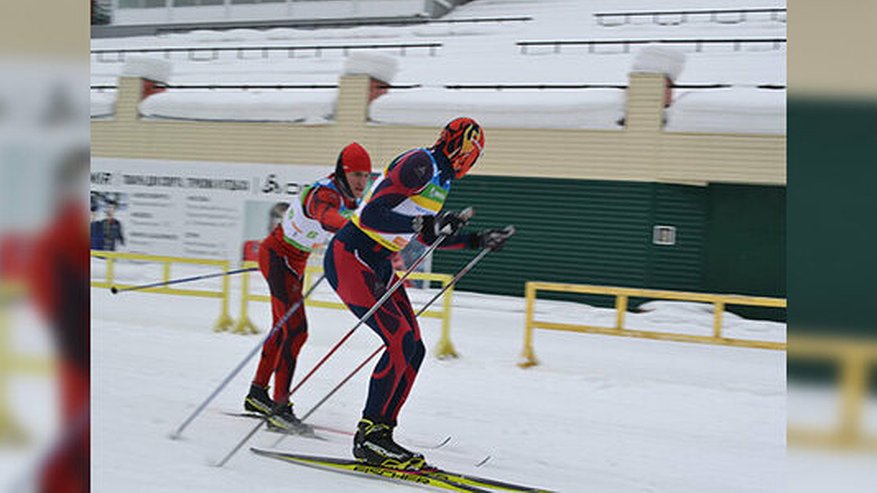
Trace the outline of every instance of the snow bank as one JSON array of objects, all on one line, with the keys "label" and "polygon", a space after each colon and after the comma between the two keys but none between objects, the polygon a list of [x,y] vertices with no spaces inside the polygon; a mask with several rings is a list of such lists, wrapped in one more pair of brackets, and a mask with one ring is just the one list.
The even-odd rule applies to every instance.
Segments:
[{"label": "snow bank", "polygon": [[398,61],[394,58],[388,55],[380,53],[355,52],[348,57],[345,63],[343,71],[344,75],[350,75],[363,74],[368,75],[374,79],[387,83],[392,83],[398,71]]},{"label": "snow bank", "polygon": [[168,83],[174,66],[169,62],[163,59],[139,56],[131,56],[126,58],[125,64],[122,70],[122,75],[128,77],[138,77],[158,82]]},{"label": "snow bank", "polygon": [[619,129],[616,123],[624,112],[624,91],[615,89],[570,90],[520,90],[484,91],[478,90],[464,91],[428,88],[416,90],[393,91],[371,104],[370,119],[377,123],[408,125],[441,126],[454,117],[465,114],[477,119],[486,128],[580,128]]},{"label": "snow bank", "polygon": [[786,133],[786,91],[749,88],[729,88],[725,89],[688,91],[680,94],[668,110],[666,130],[671,131],[748,133],[781,135]]},{"label": "snow bank", "polygon": [[[393,91],[371,104],[370,118],[373,123],[405,125],[440,126],[460,114],[471,115],[488,128],[563,128],[620,129],[616,122],[624,115],[625,91],[614,89],[563,90],[446,90],[435,87],[415,90]],[[315,124],[331,122],[337,91],[316,89],[296,91],[191,90],[169,91],[151,96],[140,103],[140,113],[147,117],[215,121],[284,122]],[[785,91],[735,87],[722,89],[679,91],[674,103],[667,111],[666,131],[687,132],[747,133],[781,135],[786,133],[785,108]],[[91,118],[112,117],[116,96],[114,92],[91,92]]]},{"label": "snow bank", "polygon": [[669,48],[656,45],[648,45],[639,50],[632,65],[631,72],[661,73],[672,80],[677,80],[683,69],[685,64],[685,56],[682,52]]},{"label": "snow bank", "polygon": [[245,121],[256,122],[261,121],[290,122],[314,124],[325,123],[332,119],[337,91],[316,89],[297,91],[253,91],[201,90],[169,91],[151,96],[140,103],[139,110],[143,116],[159,118],[224,121]]},{"label": "snow bank", "polygon": [[101,118],[114,116],[113,115],[115,111],[116,93],[114,92],[106,92],[92,91],[90,95],[90,114],[91,118]]}]

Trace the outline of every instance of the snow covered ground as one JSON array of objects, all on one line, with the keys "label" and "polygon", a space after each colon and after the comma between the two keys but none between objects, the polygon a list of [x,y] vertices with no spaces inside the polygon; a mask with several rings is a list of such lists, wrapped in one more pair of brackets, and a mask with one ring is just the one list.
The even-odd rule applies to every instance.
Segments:
[{"label": "snow covered ground", "polygon": [[[542,365],[526,370],[517,367],[523,332],[523,302],[517,299],[456,292],[451,336],[461,358],[440,361],[430,354],[400,419],[397,439],[414,448],[421,447],[428,460],[446,468],[563,491],[626,492],[767,492],[782,491],[785,454],[785,355],[781,352],[538,331],[535,346]],[[211,331],[218,312],[218,301],[131,292],[114,296],[106,290],[92,289],[93,481],[94,491],[297,491],[318,492],[405,491],[411,488],[303,468],[242,452],[221,470],[213,466],[255,423],[222,415],[223,410],[238,410],[255,367],[254,361],[176,442],[167,436],[257,342],[256,338]],[[294,397],[299,413],[307,410],[380,344],[375,335],[363,327]],[[356,322],[346,311],[309,308],[310,338],[300,357],[299,378]],[[356,377],[312,416],[312,423],[352,431],[361,412],[369,371]],[[288,437],[278,449],[349,457],[351,437],[326,432],[327,442]],[[539,318],[565,317],[598,324],[604,311],[577,304],[539,301]],[[684,325],[705,314],[695,306],[653,305],[651,322]],[[440,322],[428,318],[422,325],[426,345],[432,350],[439,338]],[[267,304],[251,304],[251,318],[263,330],[270,323]],[[262,432],[251,441],[252,446],[271,447],[279,436]],[[781,323],[753,330],[784,335]],[[450,436],[452,441],[437,450],[423,448]],[[416,304],[426,293],[412,293]]]},{"label": "snow covered ground", "polygon": [[[283,28],[264,30],[199,31],[144,37],[92,40],[92,49],[163,47],[324,45],[440,42],[444,45],[431,57],[428,49],[409,49],[404,57],[395,49],[383,50],[401,62],[395,84],[420,84],[423,88],[393,90],[372,106],[373,121],[394,124],[431,124],[446,120],[447,107],[465,106],[471,114],[495,127],[538,126],[548,128],[614,128],[625,103],[621,90],[582,89],[572,98],[565,91],[531,90],[512,93],[479,90],[465,91],[443,89],[444,84],[602,84],[625,85],[637,47],[626,54],[621,46],[600,46],[590,54],[587,47],[565,47],[557,54],[552,47],[530,48],[525,55],[515,43],[522,40],[704,38],[785,38],[786,24],[764,15],[750,15],[749,21],[735,24],[707,22],[697,15],[681,25],[655,24],[649,18],[618,26],[601,26],[595,21],[594,12],[655,10],[655,0],[595,1],[567,0],[476,0],[453,11],[447,18],[531,16],[533,21],[479,24],[433,24],[410,26],[377,26],[313,30]],[[736,52],[731,44],[707,46],[697,53],[691,45],[677,47],[688,56],[678,84],[730,84],[736,87],[715,91],[676,90],[675,98],[689,100],[667,117],[673,131],[785,133],[785,91],[755,88],[762,84],[786,85],[785,44],[775,49],[768,43],[744,46]],[[214,61],[197,61],[214,55],[201,53],[191,60],[183,53],[173,55],[173,84],[336,83],[345,60],[340,51],[324,51],[319,57],[312,51],[300,51],[291,56],[281,50],[264,59],[258,49],[238,55],[234,52],[220,53]],[[236,120],[249,113],[245,120],[314,121],[325,116],[326,95],[319,91],[185,91],[176,96],[156,95],[143,111],[153,117]],[[777,0],[743,1],[668,0],[659,3],[662,10],[720,8],[784,7]],[[123,65],[109,55],[92,57],[92,84],[113,84]],[[100,95],[94,100],[93,116],[105,114],[106,100]],[[568,107],[558,110],[557,98],[568,100]]]}]

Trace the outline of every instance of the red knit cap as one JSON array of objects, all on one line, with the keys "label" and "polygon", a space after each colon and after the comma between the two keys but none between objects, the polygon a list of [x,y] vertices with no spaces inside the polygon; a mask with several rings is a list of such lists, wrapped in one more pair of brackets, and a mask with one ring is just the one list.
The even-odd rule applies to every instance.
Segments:
[{"label": "red knit cap", "polygon": [[366,172],[371,173],[371,161],[368,152],[360,144],[353,142],[345,147],[338,158],[342,168],[345,173],[354,172]]}]

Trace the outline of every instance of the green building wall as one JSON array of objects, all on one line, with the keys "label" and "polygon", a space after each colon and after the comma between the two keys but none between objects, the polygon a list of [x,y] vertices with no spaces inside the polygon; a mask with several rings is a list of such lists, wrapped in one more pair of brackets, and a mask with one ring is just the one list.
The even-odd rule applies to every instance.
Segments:
[{"label": "green building wall", "polygon": [[877,337],[877,316],[872,308],[877,297],[875,278],[877,274],[877,163],[877,140],[874,135],[877,118],[877,101],[851,98],[845,100],[812,96],[789,97],[788,112],[790,152],[789,156],[790,212],[788,220],[790,249],[788,281],[791,318],[788,325],[796,333],[830,334],[837,336]]},{"label": "green building wall", "polygon": [[[518,232],[501,252],[490,254],[458,286],[462,290],[522,296],[525,282],[530,280],[775,296],[785,296],[785,205],[785,187],[724,185],[694,186],[638,182],[474,176],[455,183],[446,206],[454,209],[472,205],[476,211],[469,230],[514,224]],[[466,252],[444,251],[437,253],[432,264],[435,272],[455,273],[472,255]],[[676,227],[676,245],[653,245],[652,234],[655,224]],[[555,298],[574,299],[605,306],[612,302],[609,298],[558,294]],[[772,319],[783,315],[769,314]]]}]

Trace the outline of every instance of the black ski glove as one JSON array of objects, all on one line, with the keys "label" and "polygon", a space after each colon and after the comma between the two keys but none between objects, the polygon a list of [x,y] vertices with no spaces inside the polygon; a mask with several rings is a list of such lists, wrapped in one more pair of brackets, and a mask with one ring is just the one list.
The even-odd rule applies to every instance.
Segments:
[{"label": "black ski glove", "polygon": [[480,231],[474,235],[473,243],[473,247],[477,249],[487,248],[493,251],[498,251],[502,249],[505,243],[515,232],[514,226],[509,225],[502,229],[489,229]]},{"label": "black ski glove", "polygon": [[437,237],[443,234],[447,236],[452,236],[458,232],[468,221],[474,213],[470,207],[461,211],[444,211],[435,216],[427,215],[415,216],[412,222],[413,231],[424,234],[424,238],[431,237]]}]

